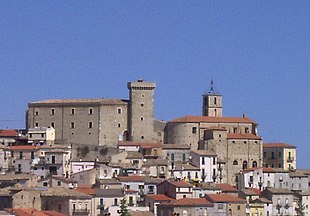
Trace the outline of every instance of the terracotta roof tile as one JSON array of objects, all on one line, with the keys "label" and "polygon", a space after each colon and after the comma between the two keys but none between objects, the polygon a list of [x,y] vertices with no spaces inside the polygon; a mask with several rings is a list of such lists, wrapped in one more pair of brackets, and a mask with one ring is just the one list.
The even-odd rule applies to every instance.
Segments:
[{"label": "terracotta roof tile", "polygon": [[35,146],[29,145],[24,145],[22,146],[10,146],[9,149],[13,151],[18,150],[38,150],[39,148]]},{"label": "terracotta roof tile", "polygon": [[183,198],[181,199],[175,200],[171,202],[165,203],[161,204],[163,205],[174,206],[213,206],[213,204],[211,202],[204,198]]},{"label": "terracotta roof tile", "polygon": [[0,137],[17,137],[18,135],[18,131],[16,130],[0,130]]},{"label": "terracotta roof tile", "polygon": [[191,187],[193,186],[189,183],[184,181],[168,181],[168,182],[176,187]]},{"label": "terracotta roof tile", "polygon": [[150,199],[157,201],[169,201],[173,200],[173,199],[163,194],[150,194],[145,196],[148,197]]},{"label": "terracotta roof tile", "polygon": [[296,146],[285,143],[264,143],[263,146],[263,148],[296,148]]},{"label": "terracotta roof tile", "polygon": [[210,202],[215,203],[244,203],[247,201],[245,200],[240,198],[232,195],[221,193],[223,194],[206,194],[206,200],[207,198]]},{"label": "terracotta roof tile", "polygon": [[223,183],[224,184],[216,184],[216,187],[223,191],[224,192],[237,192],[238,190],[233,186],[232,185]]},{"label": "terracotta roof tile", "polygon": [[246,139],[259,140],[263,139],[259,136],[254,135],[256,134],[244,133],[246,134],[236,133],[228,133],[227,135],[227,139]]},{"label": "terracotta roof tile", "polygon": [[199,123],[203,122],[208,123],[247,123],[256,124],[254,121],[248,118],[244,117],[219,117],[201,116],[185,116],[173,120],[169,122],[180,123]]},{"label": "terracotta roof tile", "polygon": [[79,187],[73,190],[75,190],[75,191],[86,194],[91,195],[96,195],[95,189],[93,188],[83,188]]}]

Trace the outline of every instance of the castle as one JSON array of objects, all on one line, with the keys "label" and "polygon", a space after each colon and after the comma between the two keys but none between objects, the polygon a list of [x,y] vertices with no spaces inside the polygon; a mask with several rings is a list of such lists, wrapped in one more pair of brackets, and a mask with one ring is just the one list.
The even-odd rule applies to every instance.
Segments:
[{"label": "castle", "polygon": [[244,116],[240,117],[223,117],[222,95],[214,89],[212,81],[210,90],[203,94],[202,109],[202,116],[185,116],[166,122],[159,121],[154,118],[154,97],[155,83],[142,80],[128,83],[129,95],[129,100],[115,99],[82,99],[72,100],[68,99],[58,100],[47,100],[29,103],[29,108],[27,114],[27,128],[52,126],[56,131],[56,140],[64,140],[72,144],[80,144],[116,146],[119,141],[129,141],[149,143],[165,143],[190,146],[192,150],[206,150],[215,153],[218,159],[218,169],[215,175],[219,177],[221,182],[235,182],[235,174],[243,169],[259,167],[263,166],[262,149],[262,139],[257,133],[257,123],[250,119]]}]

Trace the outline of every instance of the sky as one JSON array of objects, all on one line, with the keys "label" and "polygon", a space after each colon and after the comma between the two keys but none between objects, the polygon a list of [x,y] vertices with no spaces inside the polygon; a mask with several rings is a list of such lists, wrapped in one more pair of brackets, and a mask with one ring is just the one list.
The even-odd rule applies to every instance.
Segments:
[{"label": "sky", "polygon": [[0,95],[1,99],[0,114],[0,128],[25,128],[25,113],[29,102],[47,99],[86,98],[128,98],[127,82],[139,79],[156,82],[155,105],[155,118],[167,121],[186,115],[201,115],[202,101],[202,94],[210,88],[210,82],[212,78],[216,88],[223,96],[223,116],[241,116],[245,114],[259,124],[258,132],[265,142],[284,142],[297,146],[297,168],[310,168],[310,163],[307,158],[310,153],[308,134],[310,127],[310,101],[308,84],[310,80],[310,1],[185,1],[179,0],[159,1],[63,1],[0,1]]}]

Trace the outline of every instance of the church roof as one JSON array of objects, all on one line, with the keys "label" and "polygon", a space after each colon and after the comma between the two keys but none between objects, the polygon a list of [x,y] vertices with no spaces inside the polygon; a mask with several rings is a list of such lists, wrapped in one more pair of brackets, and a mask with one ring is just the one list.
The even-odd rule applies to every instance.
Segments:
[{"label": "church roof", "polygon": [[173,120],[169,122],[178,123],[246,123],[257,124],[254,121],[246,117],[220,117],[202,116],[185,116]]}]

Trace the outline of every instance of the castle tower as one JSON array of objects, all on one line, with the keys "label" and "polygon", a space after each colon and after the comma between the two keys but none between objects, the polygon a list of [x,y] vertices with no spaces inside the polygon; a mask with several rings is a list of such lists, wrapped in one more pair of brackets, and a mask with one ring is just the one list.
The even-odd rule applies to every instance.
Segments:
[{"label": "castle tower", "polygon": [[131,141],[152,141],[154,137],[154,90],[156,86],[154,82],[146,82],[143,80],[139,80],[136,82],[128,82],[129,96],[130,100],[128,110],[128,128],[129,136]]},{"label": "castle tower", "polygon": [[219,92],[215,90],[213,80],[211,80],[211,86],[209,90],[203,94],[203,104],[202,115],[205,116],[218,117],[222,117],[222,96]]}]

